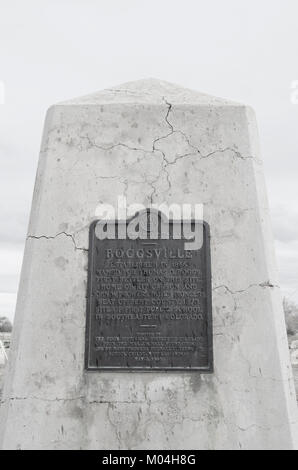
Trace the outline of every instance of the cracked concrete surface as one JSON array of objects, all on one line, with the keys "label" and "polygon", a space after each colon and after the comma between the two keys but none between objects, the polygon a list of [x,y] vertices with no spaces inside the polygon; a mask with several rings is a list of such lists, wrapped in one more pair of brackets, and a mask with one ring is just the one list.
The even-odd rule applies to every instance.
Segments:
[{"label": "cracked concrete surface", "polygon": [[[295,446],[296,405],[274,258],[267,202],[253,111],[245,106],[180,88],[165,82],[146,80],[128,84],[54,106],[48,112],[41,149],[21,279],[8,375],[1,405],[0,438],[3,448],[83,449],[287,449]],[[204,203],[204,219],[210,224],[213,295],[213,327],[215,370],[213,375],[193,373],[85,373],[84,356],[88,238],[88,230],[98,204],[104,202],[115,205],[118,195],[125,194],[129,203]]]},{"label": "cracked concrete surface", "polygon": [[88,249],[79,247],[76,244],[75,240],[74,235],[70,234],[67,233],[63,231],[64,232],[60,232],[53,236],[41,235],[37,236],[29,235],[28,234],[27,239],[45,239],[50,240],[55,239],[60,236],[63,236],[70,237],[73,243],[76,250],[88,251]]},{"label": "cracked concrete surface", "polygon": [[274,285],[268,281],[264,281],[264,282],[257,284],[252,284],[247,287],[246,288],[235,291],[232,291],[228,286],[222,285],[214,287],[213,286],[213,290],[224,288],[225,289],[230,293],[234,295],[235,294],[246,292],[249,289],[253,287],[258,287],[265,288],[269,287],[270,288],[279,288],[279,286],[278,285]]}]

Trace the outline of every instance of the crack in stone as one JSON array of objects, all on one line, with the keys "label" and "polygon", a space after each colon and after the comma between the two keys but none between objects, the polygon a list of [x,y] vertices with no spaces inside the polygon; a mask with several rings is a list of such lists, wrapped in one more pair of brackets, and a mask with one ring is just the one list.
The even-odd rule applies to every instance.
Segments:
[{"label": "crack in stone", "polygon": [[225,285],[220,285],[213,288],[212,290],[216,290],[222,288],[226,289],[230,294],[234,295],[245,292],[251,288],[254,287],[268,288],[266,287],[273,288],[279,288],[279,286],[273,284],[269,282],[271,281],[264,281],[264,282],[257,284],[250,284],[247,288],[239,290],[233,291],[227,286]]},{"label": "crack in stone", "polygon": [[168,118],[170,113],[172,109],[172,104],[166,101],[166,100],[163,96],[163,100],[167,106],[167,111],[164,119],[165,119],[166,122],[170,129],[170,132],[164,136],[159,137],[154,140],[152,146],[153,151],[157,150],[161,152],[164,156],[164,153],[156,148],[156,143],[161,140],[165,139],[170,136],[175,132],[173,127],[171,123],[169,122]]},{"label": "crack in stone", "polygon": [[173,134],[174,130],[173,125],[170,123],[168,118],[170,113],[172,109],[172,104],[167,101],[165,97],[163,97],[163,99],[165,103],[168,107],[167,113],[165,117],[165,120],[169,126]]},{"label": "crack in stone", "polygon": [[234,155],[234,156],[243,160],[252,159],[256,161],[255,157],[251,156],[242,156],[242,154],[231,147],[227,147],[223,149],[217,149],[205,155],[203,155],[198,149],[198,151],[200,154],[202,159],[209,158],[217,154],[218,153],[224,153],[228,151],[232,152]]},{"label": "crack in stone", "polygon": [[283,423],[270,426],[265,426],[260,424],[254,423],[253,423],[246,427],[243,427],[239,425],[232,423],[229,424],[238,428],[237,429],[241,431],[241,432],[245,432],[253,428],[261,429],[261,430],[265,431],[269,431],[272,429],[278,429],[282,427],[286,424],[287,425],[292,423]]},{"label": "crack in stone", "polygon": [[[171,187],[170,175],[167,169],[167,167],[171,165],[175,165],[178,161],[191,156],[198,155],[200,160],[209,158],[214,156],[219,153],[232,152],[235,158],[239,158],[243,160],[252,159],[258,163],[262,163],[260,161],[252,156],[242,156],[241,153],[230,147],[227,147],[223,149],[218,149],[204,155],[199,148],[195,147],[191,142],[189,138],[183,131],[179,130],[175,130],[172,124],[169,119],[170,112],[172,112],[172,104],[163,97],[163,100],[167,106],[167,111],[165,116],[165,120],[170,129],[170,132],[163,136],[157,138],[153,141],[152,148],[152,152],[157,151],[161,153],[163,160],[163,167],[162,171],[166,172],[166,177],[168,185],[168,189],[172,188]],[[160,141],[165,139],[176,133],[183,136],[187,143],[190,148],[193,149],[193,152],[189,152],[185,154],[177,156],[171,163],[167,158],[164,151],[160,149],[156,148],[156,143]],[[151,196],[151,201],[154,194],[157,190],[154,190]]]},{"label": "crack in stone", "polygon": [[[101,146],[93,142],[88,135],[80,137],[83,139],[87,139],[90,146],[100,149],[104,151],[108,151],[118,147],[123,147],[129,150],[134,151],[138,151],[144,153],[144,157],[141,160],[145,159],[147,154],[157,155],[162,152],[156,149],[148,150],[142,148],[136,147],[132,147],[122,143],[118,143],[107,147]],[[156,192],[156,188],[154,183],[157,183],[162,174],[163,168],[161,170],[155,178],[149,181],[148,177],[144,176],[144,181],[152,187],[152,191],[149,197],[152,205],[154,195]],[[127,179],[123,180],[123,179],[119,174],[118,176],[104,177],[97,177],[104,179],[114,179],[119,178],[122,183],[125,185],[124,194],[127,195],[128,183]],[[140,185],[142,182],[141,180],[140,182],[135,182]]]},{"label": "crack in stone", "polygon": [[99,400],[88,400],[86,396],[81,396],[64,398],[62,397],[48,398],[35,396],[13,397],[9,397],[0,401],[0,404],[4,404],[9,401],[16,401],[35,400],[47,402],[59,402],[76,401],[81,400],[85,401],[88,405],[97,404],[106,404],[110,405],[119,404],[142,404],[146,401],[131,401],[125,400],[119,401],[121,400],[114,401],[97,399]]},{"label": "crack in stone", "polygon": [[99,145],[92,141],[88,134],[87,136],[81,136],[81,139],[87,139],[90,146],[90,147],[94,147],[104,151],[109,151],[114,149],[115,148],[119,147],[123,147],[129,150],[134,151],[138,151],[142,152],[146,154],[150,153],[148,154],[154,153],[150,150],[147,150],[142,148],[129,146],[129,145],[119,142],[115,144],[113,144],[109,146],[103,146]]},{"label": "crack in stone", "polygon": [[[231,147],[227,147],[223,149],[217,149],[209,153],[204,155],[197,147],[192,144],[189,138],[183,131],[179,130],[175,130],[174,127],[169,120],[169,115],[172,110],[172,104],[170,103],[163,97],[164,102],[168,107],[165,119],[166,122],[170,128],[170,133],[157,139],[153,143],[153,147],[155,150],[155,143],[160,140],[165,139],[175,133],[181,134],[185,139],[187,143],[194,151],[200,155],[200,158],[208,158],[218,153],[223,153],[227,151],[230,151],[234,153],[235,157],[239,158],[243,160],[250,159],[260,162],[261,161],[252,156],[243,156],[240,152],[236,150]],[[178,160],[189,156],[194,154],[191,152],[177,157],[173,162],[169,162],[169,164],[174,164]]]},{"label": "crack in stone", "polygon": [[76,243],[75,239],[73,235],[68,233],[64,231],[62,231],[53,236],[40,235],[40,236],[29,235],[28,234],[27,239],[46,239],[48,240],[55,239],[60,236],[63,235],[67,237],[71,238],[72,241],[76,251],[77,250],[88,252],[88,249],[80,247],[77,246]]},{"label": "crack in stone", "polygon": [[0,403],[3,404],[9,401],[16,401],[35,400],[48,402],[73,401],[74,401],[86,398],[82,396],[81,396],[69,398],[61,398],[57,397],[53,398],[48,398],[33,396],[28,396],[24,397],[9,397],[5,399],[3,399]]},{"label": "crack in stone", "polygon": [[[151,186],[152,190],[149,198],[152,205],[153,201],[157,194],[157,184],[164,172],[165,175],[169,191],[172,186],[168,167],[177,163],[177,161],[193,156],[197,155],[200,160],[209,158],[229,151],[233,153],[234,157],[244,160],[251,159],[255,160],[257,162],[261,163],[259,160],[252,156],[244,156],[238,151],[230,147],[228,147],[221,149],[217,149],[204,155],[197,147],[192,144],[189,137],[182,130],[175,129],[169,118],[171,112],[173,112],[173,106],[163,95],[162,100],[166,105],[167,109],[164,119],[170,131],[165,135],[155,139],[152,144],[152,150],[147,150],[143,148],[131,146],[120,142],[107,146],[99,145],[92,141],[89,135],[81,136],[81,139],[86,139],[88,142],[90,147],[94,147],[104,151],[109,151],[121,146],[131,151],[138,151],[144,153],[143,161],[147,154],[155,155],[160,154],[162,158],[162,166],[158,175],[150,181],[145,176],[144,181]],[[173,161],[169,161],[166,156],[165,152],[161,149],[156,148],[156,143],[169,137],[174,134],[180,134],[184,137],[189,147],[194,151],[182,155],[178,155]],[[96,177],[100,179],[115,179],[119,178],[121,182],[121,175],[109,176]],[[128,181],[125,185],[125,194],[127,193],[128,185]]]}]

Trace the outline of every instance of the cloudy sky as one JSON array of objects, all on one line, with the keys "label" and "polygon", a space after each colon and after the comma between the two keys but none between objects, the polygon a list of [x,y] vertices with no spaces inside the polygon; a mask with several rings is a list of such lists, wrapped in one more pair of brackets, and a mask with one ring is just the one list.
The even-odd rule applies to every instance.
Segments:
[{"label": "cloudy sky", "polygon": [[281,283],[284,295],[298,302],[298,69],[298,0],[51,0],[0,0],[0,193],[0,313],[13,318],[17,290],[42,130],[46,109],[55,102],[86,94],[127,81],[150,77],[166,80],[207,93],[250,104],[255,108],[257,114],[273,224]]}]

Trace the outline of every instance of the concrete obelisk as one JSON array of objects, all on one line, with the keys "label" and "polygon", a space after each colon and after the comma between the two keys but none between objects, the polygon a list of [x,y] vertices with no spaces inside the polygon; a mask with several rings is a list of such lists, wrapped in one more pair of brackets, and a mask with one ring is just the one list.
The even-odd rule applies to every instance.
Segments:
[{"label": "concrete obelisk", "polygon": [[[1,409],[0,442],[3,449],[291,449],[297,444],[297,414],[280,293],[276,276],[272,238],[254,115],[250,108],[155,80],[141,80],[53,106],[47,114],[20,283],[10,359]],[[120,194],[127,196],[127,203],[203,204],[205,220],[210,226],[213,317],[214,372],[208,375],[195,372],[88,372],[84,366],[88,248],[89,227],[94,219],[97,205],[103,202],[115,205]]]}]

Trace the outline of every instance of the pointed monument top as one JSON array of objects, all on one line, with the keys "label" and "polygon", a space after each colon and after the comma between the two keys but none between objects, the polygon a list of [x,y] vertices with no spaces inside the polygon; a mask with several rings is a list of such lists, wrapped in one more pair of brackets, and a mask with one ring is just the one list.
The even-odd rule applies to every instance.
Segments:
[{"label": "pointed monument top", "polygon": [[242,104],[194,91],[169,82],[151,78],[129,82],[110,88],[60,103],[58,104],[67,105],[86,105],[120,103],[135,104],[163,104],[166,102],[174,105],[189,104],[217,106],[223,106],[227,105],[238,106],[242,106]]}]

